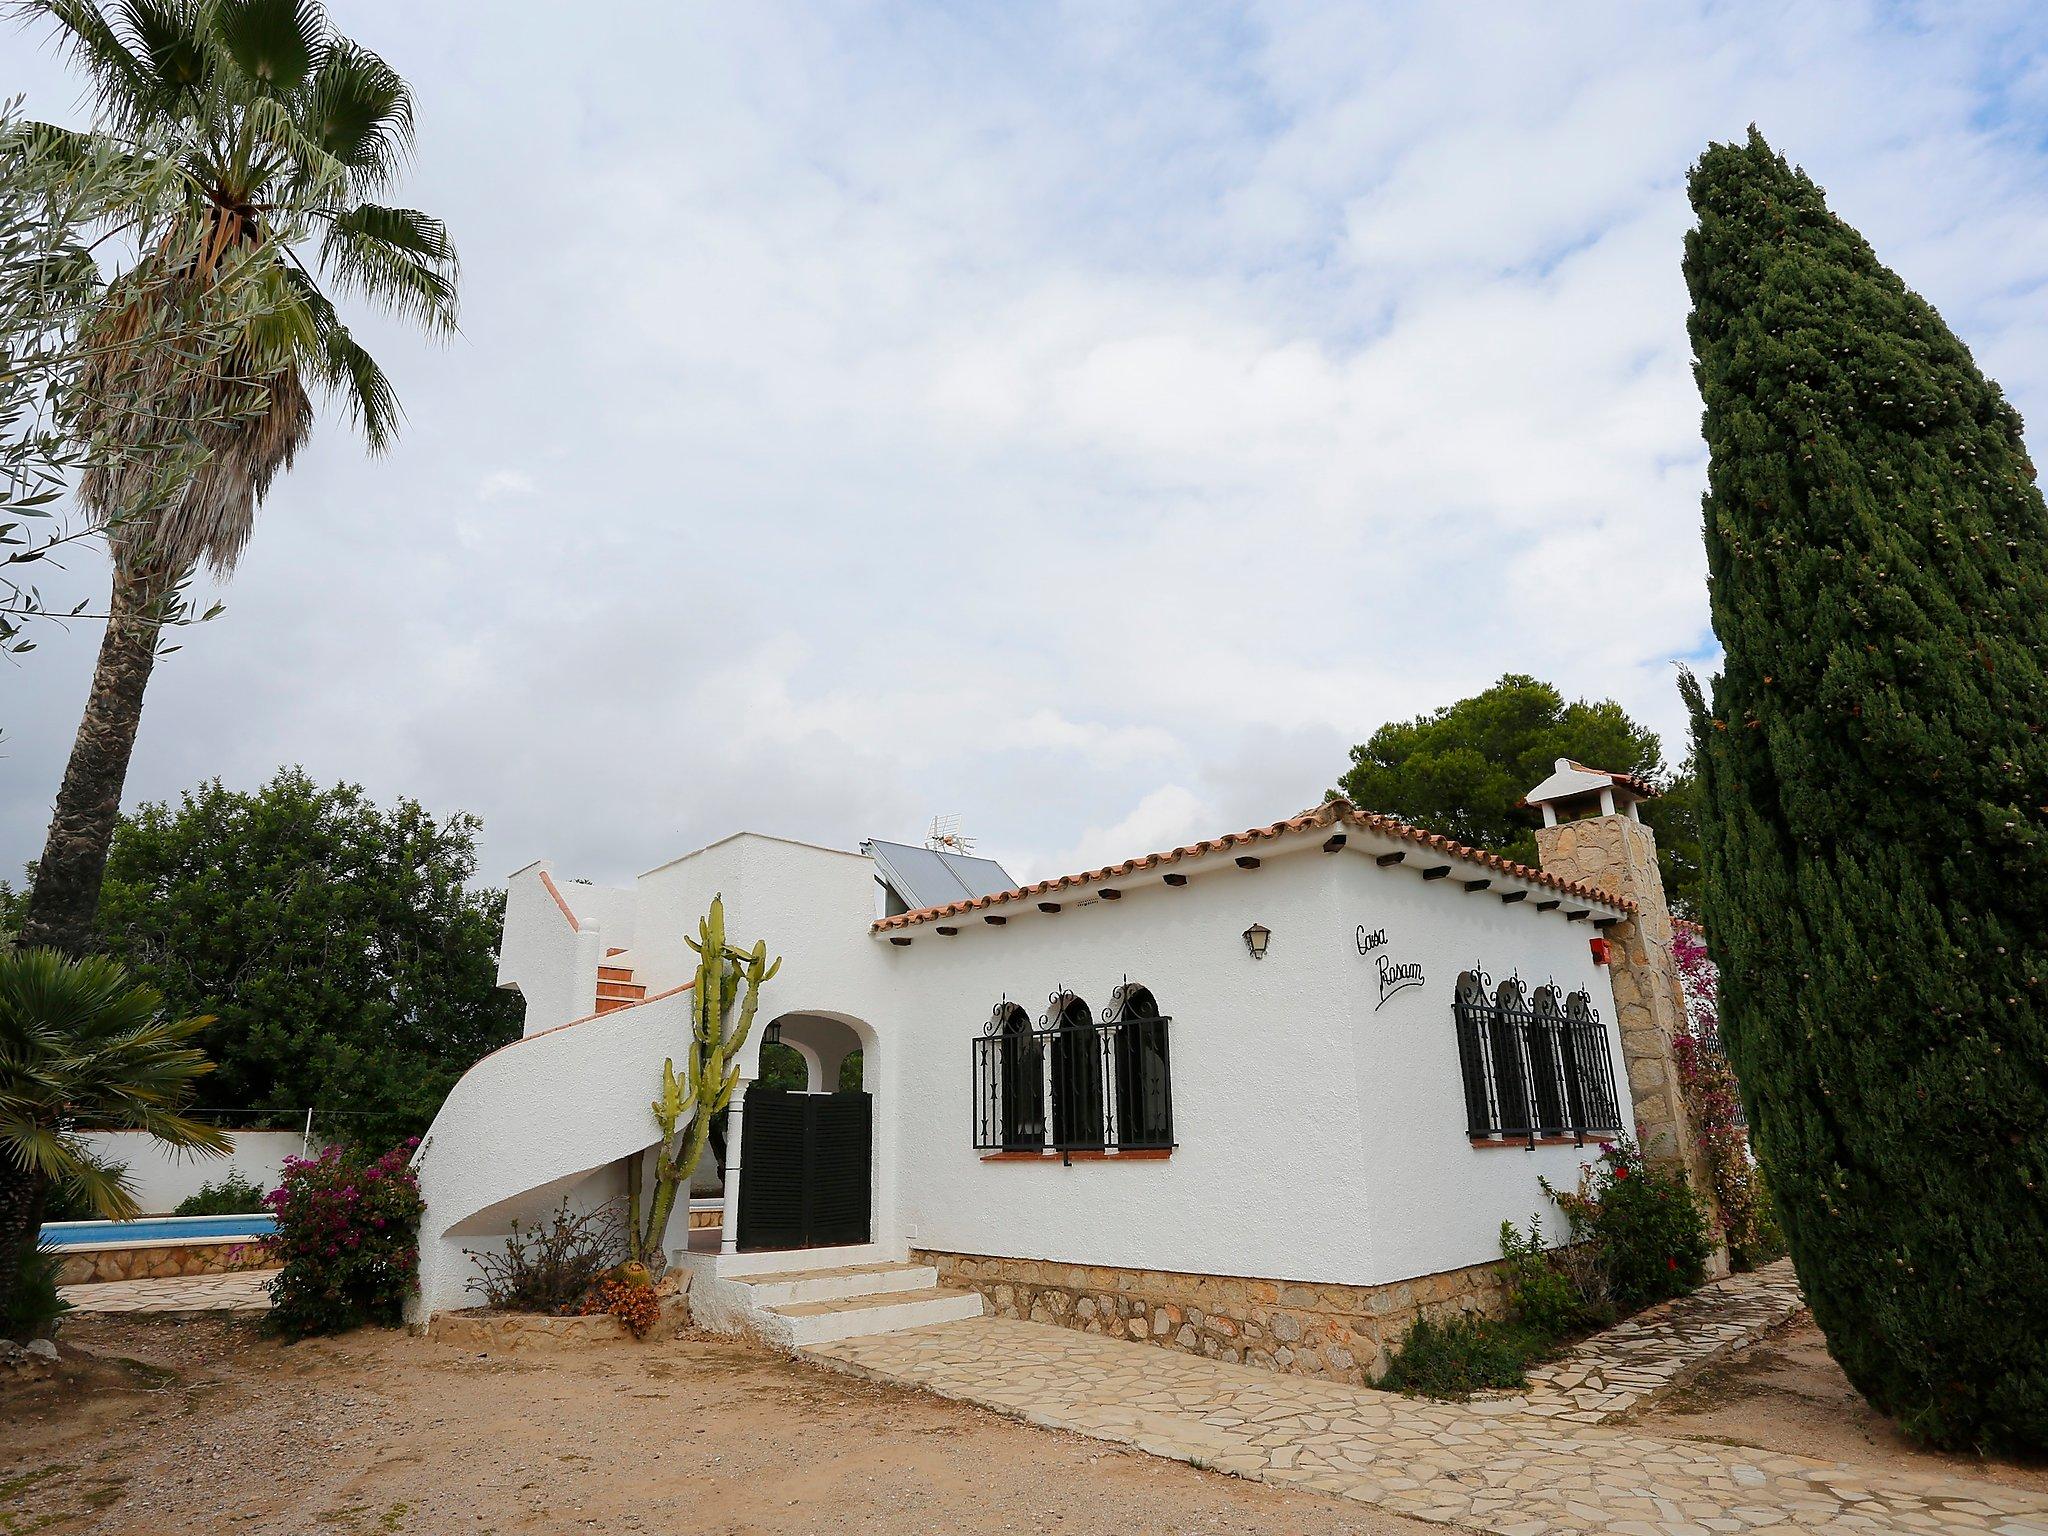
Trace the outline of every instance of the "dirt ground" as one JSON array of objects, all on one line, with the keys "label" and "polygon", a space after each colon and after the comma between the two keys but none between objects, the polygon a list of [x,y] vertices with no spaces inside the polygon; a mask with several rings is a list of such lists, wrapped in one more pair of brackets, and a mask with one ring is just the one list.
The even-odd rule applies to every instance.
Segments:
[{"label": "dirt ground", "polygon": [[1965,1475],[2037,1491],[2048,1491],[2048,1464],[2028,1464],[1938,1453],[1914,1445],[1860,1397],[1827,1352],[1824,1339],[1810,1315],[1803,1312],[1730,1361],[1707,1371],[1633,1420],[1653,1435],[1704,1439],[1932,1476]]},{"label": "dirt ground", "polygon": [[97,1356],[38,1383],[0,1384],[0,1534],[233,1532],[370,1536],[374,1533],[677,1532],[755,1536],[831,1533],[1049,1533],[1181,1536],[1284,1531],[1294,1536],[1440,1536],[1443,1531],[1332,1497],[1266,1487],[1085,1439],[1027,1427],[979,1409],[805,1367],[750,1343],[694,1336],[640,1348],[491,1356],[381,1331],[288,1347],[259,1335],[249,1322],[102,1317],[74,1320],[63,1335]]}]

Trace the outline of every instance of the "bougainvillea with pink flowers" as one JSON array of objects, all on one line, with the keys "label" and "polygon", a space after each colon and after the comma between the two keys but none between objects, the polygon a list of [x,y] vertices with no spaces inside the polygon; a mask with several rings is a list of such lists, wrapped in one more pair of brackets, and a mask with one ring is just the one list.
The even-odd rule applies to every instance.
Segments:
[{"label": "bougainvillea with pink flowers", "polygon": [[374,1159],[359,1149],[335,1146],[310,1159],[286,1158],[281,1185],[264,1198],[278,1225],[268,1245],[283,1267],[271,1284],[271,1325],[292,1337],[339,1332],[366,1324],[395,1325],[400,1322],[405,1301],[417,1288],[417,1229],[424,1205],[410,1160],[418,1142],[414,1137]]},{"label": "bougainvillea with pink flowers", "polygon": [[1718,971],[1701,936],[1688,925],[1681,925],[1674,935],[1674,954],[1680,974],[1686,1013],[1685,1029],[1673,1042],[1683,1095],[1694,1133],[1710,1175],[1724,1239],[1736,1268],[1751,1268],[1782,1255],[1784,1248],[1761,1172],[1750,1155],[1738,1084],[1720,1040],[1718,1021]]},{"label": "bougainvillea with pink flowers", "polygon": [[1706,1212],[1678,1169],[1645,1162],[1635,1142],[1624,1137],[1599,1143],[1598,1161],[1583,1166],[1576,1191],[1560,1191],[1539,1178],[1539,1183],[1569,1216],[1576,1241],[1592,1243],[1614,1304],[1623,1315],[1696,1289],[1702,1282],[1711,1247]]}]

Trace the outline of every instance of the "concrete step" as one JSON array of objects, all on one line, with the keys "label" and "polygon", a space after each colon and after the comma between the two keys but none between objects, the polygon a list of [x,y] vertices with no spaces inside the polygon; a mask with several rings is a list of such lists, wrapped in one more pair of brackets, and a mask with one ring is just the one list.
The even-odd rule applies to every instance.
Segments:
[{"label": "concrete step", "polygon": [[772,1308],[784,1305],[936,1289],[938,1278],[936,1267],[905,1262],[875,1264],[779,1273],[747,1281],[754,1306]]},{"label": "concrete step", "polygon": [[828,1248],[766,1250],[717,1255],[715,1273],[719,1279],[751,1282],[790,1273],[905,1262],[908,1251],[900,1244],[869,1243]]},{"label": "concrete step", "polygon": [[935,1286],[920,1289],[788,1304],[769,1308],[764,1316],[781,1341],[794,1347],[893,1332],[983,1316],[983,1299],[975,1292]]}]

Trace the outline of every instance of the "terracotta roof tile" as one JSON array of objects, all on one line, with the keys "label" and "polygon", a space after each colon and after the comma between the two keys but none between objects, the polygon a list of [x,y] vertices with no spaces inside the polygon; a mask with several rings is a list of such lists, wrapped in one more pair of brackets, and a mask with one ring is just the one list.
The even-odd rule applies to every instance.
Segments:
[{"label": "terracotta roof tile", "polygon": [[1123,877],[1215,853],[1275,840],[1293,833],[1344,824],[1409,841],[1579,899],[1591,900],[1611,909],[1634,913],[1634,904],[1579,882],[1569,881],[1377,813],[1362,811],[1340,797],[1299,815],[1265,826],[1206,840],[1097,869],[1061,876],[1011,890],[898,914],[874,921],[871,931],[888,931],[995,907],[1057,891]]},{"label": "terracotta roof tile", "polygon": [[1605,776],[1618,786],[1629,789],[1640,799],[1658,798],[1661,792],[1647,781],[1625,771],[1613,771],[1590,767],[1575,760],[1569,760],[1572,767],[1583,772]]}]

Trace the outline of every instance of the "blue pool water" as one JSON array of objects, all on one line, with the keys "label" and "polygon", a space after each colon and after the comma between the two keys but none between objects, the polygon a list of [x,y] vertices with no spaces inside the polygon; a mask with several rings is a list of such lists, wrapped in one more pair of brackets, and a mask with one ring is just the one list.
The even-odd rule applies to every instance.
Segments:
[{"label": "blue pool water", "polygon": [[128,1221],[96,1221],[44,1224],[40,1233],[42,1244],[56,1247],[89,1245],[100,1246],[149,1243],[173,1239],[214,1238],[243,1238],[269,1234],[275,1231],[275,1216],[268,1214],[171,1218],[144,1218]]}]

